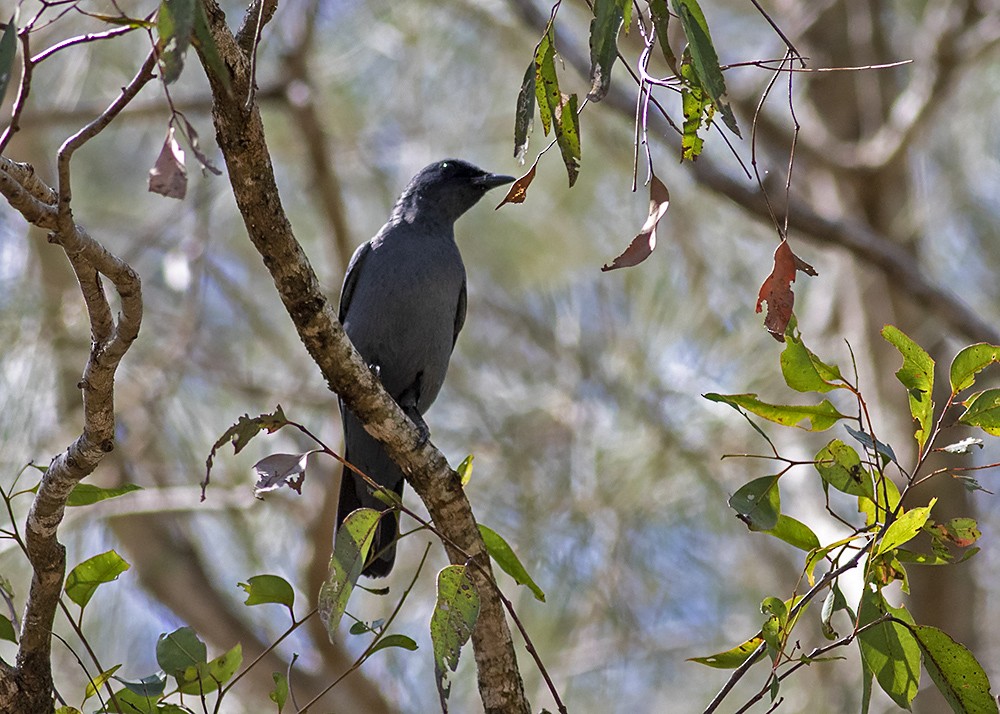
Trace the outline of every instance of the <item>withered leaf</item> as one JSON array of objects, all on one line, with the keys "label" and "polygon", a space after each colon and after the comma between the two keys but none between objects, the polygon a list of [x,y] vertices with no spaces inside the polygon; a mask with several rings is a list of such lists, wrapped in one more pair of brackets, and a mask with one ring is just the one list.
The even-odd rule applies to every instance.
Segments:
[{"label": "withered leaf", "polygon": [[538,159],[535,162],[527,172],[513,183],[504,199],[496,206],[495,211],[507,203],[523,203],[526,199],[526,193],[529,186],[535,177]]},{"label": "withered leaf", "polygon": [[794,298],[791,283],[795,281],[797,271],[801,271],[811,276],[817,275],[817,270],[794,254],[786,241],[782,239],[774,253],[774,266],[772,272],[765,280],[760,289],[756,309],[757,314],[762,311],[762,303],[767,302],[768,308],[764,323],[771,335],[780,342],[785,342],[784,334],[792,313]]},{"label": "withered leaf", "polygon": [[300,454],[291,454],[279,453],[268,456],[256,463],[253,467],[258,477],[253,493],[256,498],[261,498],[261,494],[274,490],[286,485],[301,495],[301,487],[306,475],[306,469],[309,456],[317,451],[313,450]]},{"label": "withered leaf", "polygon": [[604,265],[601,270],[606,272],[614,269],[636,266],[650,256],[656,244],[656,229],[659,222],[666,212],[669,205],[669,192],[667,188],[654,174],[651,178],[650,185],[650,210],[647,219],[638,235],[634,238],[627,248],[609,265]]},{"label": "withered leaf", "polygon": [[187,176],[184,163],[185,153],[175,138],[175,126],[171,125],[160,153],[149,173],[149,182],[148,191],[168,197],[182,199],[186,196]]}]

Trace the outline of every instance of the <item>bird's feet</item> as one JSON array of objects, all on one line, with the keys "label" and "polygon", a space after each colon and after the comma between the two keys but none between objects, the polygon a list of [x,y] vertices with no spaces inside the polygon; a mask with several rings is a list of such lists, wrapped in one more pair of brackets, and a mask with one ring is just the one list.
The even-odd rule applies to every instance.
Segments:
[{"label": "bird's feet", "polygon": [[416,427],[419,434],[418,447],[421,447],[427,443],[430,435],[429,428],[422,416],[415,405],[401,405],[404,412],[409,417]]}]

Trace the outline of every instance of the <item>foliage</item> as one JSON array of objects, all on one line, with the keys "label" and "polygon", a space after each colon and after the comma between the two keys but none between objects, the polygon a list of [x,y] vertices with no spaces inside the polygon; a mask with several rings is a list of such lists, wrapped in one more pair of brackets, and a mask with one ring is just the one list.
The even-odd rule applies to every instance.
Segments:
[{"label": "foliage", "polygon": [[[767,653],[772,667],[751,703],[767,695],[775,702],[782,682],[794,672],[857,640],[863,666],[863,682],[873,679],[898,706],[908,709],[920,686],[920,662],[956,713],[998,711],[986,673],[971,653],[942,631],[915,623],[904,605],[892,606],[888,598],[890,586],[897,582],[903,595],[909,592],[906,568],[910,565],[946,565],[964,561],[979,549],[970,548],[956,561],[950,547],[969,548],[980,536],[974,519],[963,518],[944,523],[933,520],[934,497],[924,506],[913,505],[914,488],[932,478],[999,466],[970,467],[959,464],[926,473],[926,458],[931,451],[956,454],[952,448],[935,446],[957,423],[977,426],[988,433],[1000,426],[1000,416],[976,408],[977,394],[961,402],[960,395],[973,386],[976,374],[996,360],[997,346],[978,343],[961,351],[951,364],[951,393],[938,413],[932,399],[934,388],[934,362],[927,353],[897,327],[886,325],[881,335],[900,352],[904,365],[895,373],[906,392],[918,448],[914,464],[907,469],[899,463],[891,447],[878,441],[865,398],[856,383],[845,378],[837,366],[826,363],[806,347],[792,319],[780,361],[786,384],[798,392],[843,393],[854,414],[844,414],[825,398],[818,407],[765,403],[753,395],[703,395],[712,401],[728,404],[741,413],[765,440],[772,453],[750,456],[778,463],[779,473],[754,479],[736,491],[728,503],[751,530],[774,535],[804,551],[802,572],[789,600],[768,597],[760,607],[765,616],[759,633],[726,651],[692,660],[712,667],[735,669],[730,684],[744,677],[752,665]],[[797,524],[806,536],[798,543],[776,532],[781,514],[780,480],[804,469],[814,471],[823,482],[829,514],[851,532],[832,543],[823,544],[806,524]],[[747,412],[782,426],[826,430],[841,422],[863,452],[835,437],[807,463],[782,456],[763,429],[752,422]],[[824,636],[832,642],[807,648],[795,628],[809,604],[826,593],[821,615]],[[852,607],[845,595],[840,579],[858,567],[863,573],[863,586]],[[858,515],[837,512],[828,497],[830,488],[854,497]],[[913,544],[920,534],[930,539],[931,553],[915,551]],[[832,616],[844,611],[848,632],[839,636]],[[865,687],[861,710],[867,711],[873,689]],[[706,711],[714,711],[728,690],[728,685]],[[951,411],[961,404],[966,408],[955,419]],[[826,566],[825,572],[817,574],[819,564]]]}]

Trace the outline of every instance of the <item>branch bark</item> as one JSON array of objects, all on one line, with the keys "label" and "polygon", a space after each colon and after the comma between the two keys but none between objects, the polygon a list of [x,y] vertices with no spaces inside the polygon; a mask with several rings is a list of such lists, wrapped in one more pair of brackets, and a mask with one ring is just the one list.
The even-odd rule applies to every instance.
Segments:
[{"label": "branch bark", "polygon": [[464,554],[445,544],[452,563],[465,563],[467,552],[483,567],[469,569],[481,597],[481,612],[472,636],[477,664],[480,693],[486,713],[530,712],[517,664],[510,631],[492,580],[491,564],[460,481],[441,453],[429,442],[421,444],[419,434],[364,363],[345,334],[307,258],[293,234],[278,192],[257,104],[244,105],[249,92],[252,45],[250,23],[258,23],[253,4],[235,38],[227,26],[224,14],[214,0],[206,0],[209,28],[221,56],[231,75],[232,93],[207,69],[214,96],[213,119],[234,194],[252,243],[257,248],[305,348],[320,369],[331,390],[336,391],[405,472],[411,485],[427,506],[435,524]]}]

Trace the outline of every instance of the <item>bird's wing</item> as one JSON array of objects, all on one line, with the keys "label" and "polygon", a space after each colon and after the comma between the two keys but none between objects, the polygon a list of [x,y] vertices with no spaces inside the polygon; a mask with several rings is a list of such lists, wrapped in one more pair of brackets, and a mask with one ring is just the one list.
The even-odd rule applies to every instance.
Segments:
[{"label": "bird's wing", "polygon": [[370,241],[360,245],[353,255],[349,264],[342,289],[340,301],[338,317],[342,324],[345,317],[351,301],[361,270],[364,259],[368,256],[372,248]]},{"label": "bird's wing", "polygon": [[464,279],[461,286],[455,317],[453,341],[453,347],[462,328],[466,319],[467,305],[467,295],[466,282]]}]

